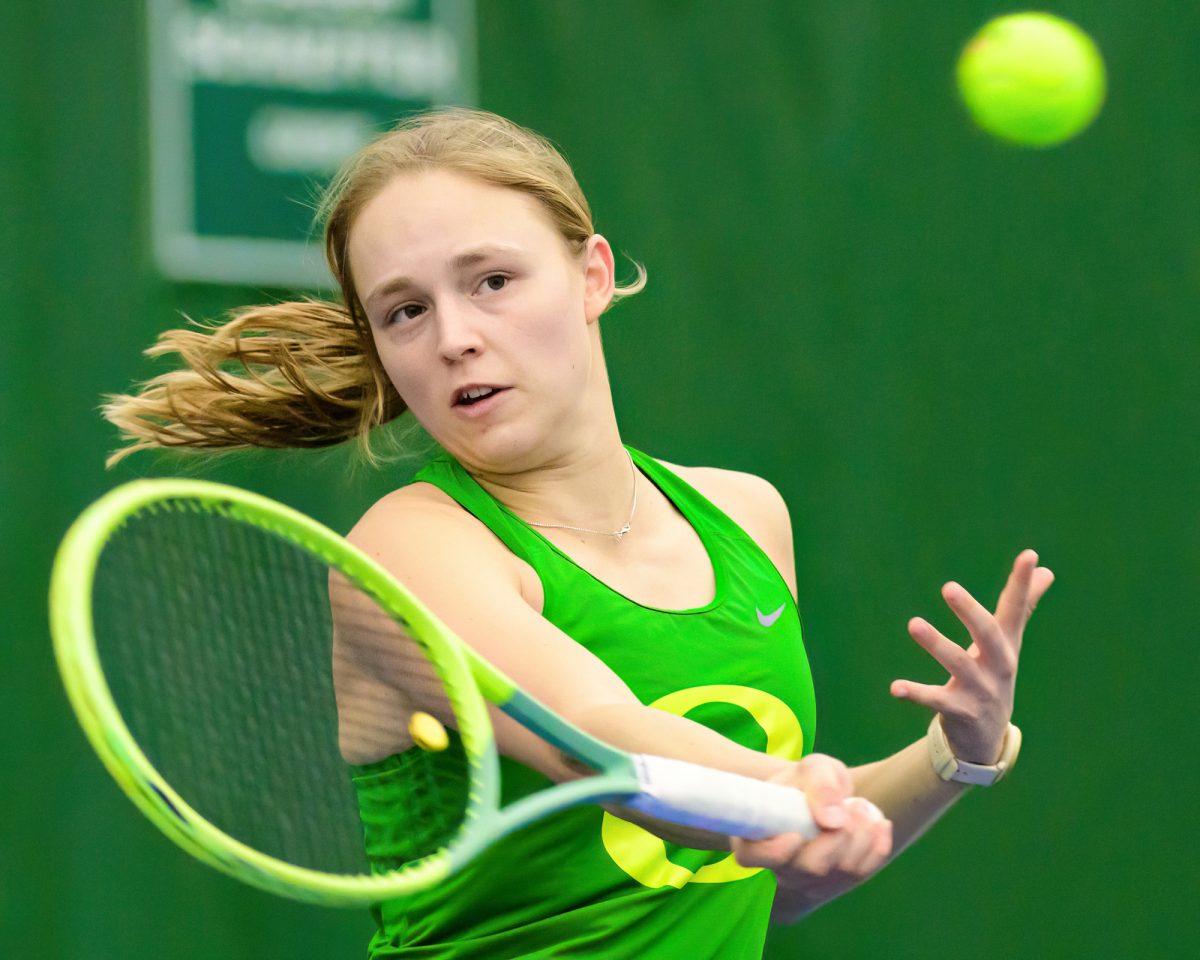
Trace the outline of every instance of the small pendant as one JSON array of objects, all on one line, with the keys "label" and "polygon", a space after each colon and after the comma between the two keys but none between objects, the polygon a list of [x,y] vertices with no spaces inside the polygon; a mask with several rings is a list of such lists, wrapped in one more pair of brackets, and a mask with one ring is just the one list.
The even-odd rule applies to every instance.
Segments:
[{"label": "small pendant", "polygon": [[631,528],[627,522],[621,529],[613,534],[613,535],[619,543],[623,536],[629,532]]}]

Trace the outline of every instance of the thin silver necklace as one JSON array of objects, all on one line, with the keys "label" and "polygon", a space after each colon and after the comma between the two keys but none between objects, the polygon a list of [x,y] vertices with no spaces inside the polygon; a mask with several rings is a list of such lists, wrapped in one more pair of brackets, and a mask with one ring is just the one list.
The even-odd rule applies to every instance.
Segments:
[{"label": "thin silver necklace", "polygon": [[538,527],[567,529],[576,531],[596,533],[614,537],[619,543],[624,535],[630,532],[631,524],[636,508],[637,484],[636,475],[636,469],[631,456],[626,449],[633,473],[634,484],[632,505],[628,521],[617,531],[609,532],[574,526],[543,523],[538,523],[531,521],[524,521],[530,525]]}]

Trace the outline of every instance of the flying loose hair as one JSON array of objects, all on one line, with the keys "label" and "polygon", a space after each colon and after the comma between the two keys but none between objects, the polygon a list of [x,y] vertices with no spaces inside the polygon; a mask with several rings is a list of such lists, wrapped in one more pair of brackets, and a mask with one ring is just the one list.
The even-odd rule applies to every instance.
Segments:
[{"label": "flying loose hair", "polygon": [[[136,450],[155,448],[218,451],[251,448],[321,448],[356,439],[361,458],[374,467],[384,460],[371,443],[371,431],[408,410],[382,367],[363,308],[357,297],[348,257],[348,236],[358,214],[398,173],[449,170],[533,196],[546,212],[573,257],[580,258],[594,232],[591,210],[568,163],[548,139],[491,112],[450,106],[414,114],[349,157],[316,204],[316,223],[324,222],[324,254],[341,291],[343,303],[311,298],[233,309],[222,322],[197,322],[161,333],[145,354],[152,357],[178,353],[185,366],[145,380],[133,394],[106,394],[101,410],[129,443],[106,458],[109,468]],[[611,306],[646,287],[646,269],[635,262],[639,276],[629,286],[616,285]]]}]

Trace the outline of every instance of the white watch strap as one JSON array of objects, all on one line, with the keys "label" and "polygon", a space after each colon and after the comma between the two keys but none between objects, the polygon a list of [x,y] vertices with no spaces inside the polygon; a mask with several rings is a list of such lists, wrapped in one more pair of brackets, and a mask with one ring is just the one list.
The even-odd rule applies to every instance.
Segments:
[{"label": "white watch strap", "polygon": [[1013,764],[1019,751],[1021,740],[1021,731],[1011,722],[1007,729],[1000,759],[995,765],[983,765],[960,760],[953,754],[941,725],[941,714],[935,714],[929,726],[927,741],[931,760],[935,771],[941,779],[983,786],[989,786],[999,781]]}]

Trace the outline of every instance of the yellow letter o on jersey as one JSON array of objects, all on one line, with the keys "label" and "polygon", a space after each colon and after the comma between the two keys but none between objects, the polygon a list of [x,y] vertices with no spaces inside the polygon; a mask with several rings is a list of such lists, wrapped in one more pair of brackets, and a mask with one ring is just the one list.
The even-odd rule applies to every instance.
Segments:
[{"label": "yellow letter o on jersey", "polygon": [[[602,822],[602,840],[606,850],[617,866],[642,885],[653,888],[668,886],[681,888],[688,883],[725,883],[752,876],[764,868],[740,866],[732,853],[717,861],[694,871],[673,862],[667,857],[665,841],[644,829],[605,812]],[[711,703],[728,703],[746,709],[766,734],[766,754],[798,761],[803,754],[804,740],[803,731],[793,711],[779,698],[751,687],[719,684],[686,688],[661,697],[648,706],[681,716],[701,705]]]}]

